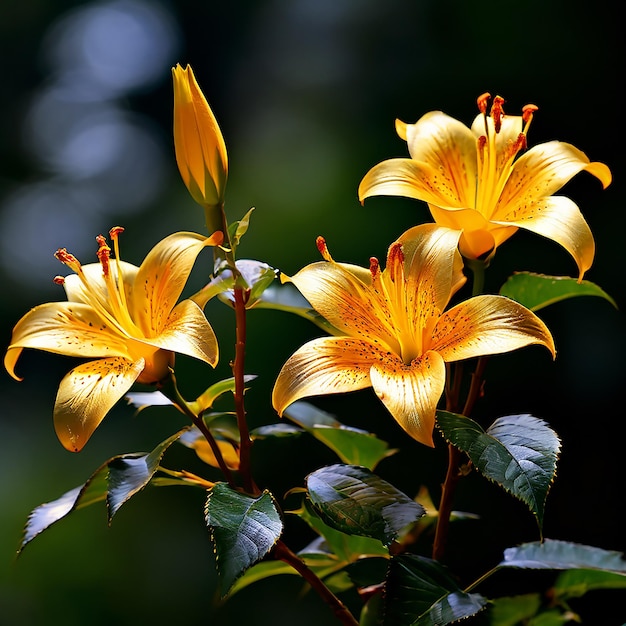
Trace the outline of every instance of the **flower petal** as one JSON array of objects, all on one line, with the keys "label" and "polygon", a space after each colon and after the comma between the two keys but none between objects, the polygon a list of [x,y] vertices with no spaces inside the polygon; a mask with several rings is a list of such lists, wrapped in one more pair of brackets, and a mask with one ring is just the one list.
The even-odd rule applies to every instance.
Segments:
[{"label": "flower petal", "polygon": [[301,270],[290,279],[315,310],[333,326],[346,334],[356,338],[375,339],[385,343],[394,350],[399,350],[390,313],[384,306],[384,301],[378,297],[371,285],[371,272],[355,266],[328,261],[324,261],[311,264]]},{"label": "flower petal", "polygon": [[373,363],[384,356],[374,344],[356,339],[340,337],[323,337],[308,342],[294,353],[283,366],[276,380],[272,396],[273,406],[280,416],[288,405],[304,397],[356,391],[371,386],[369,372]]},{"label": "flower petal", "polygon": [[444,196],[457,199],[460,206],[473,206],[475,196],[477,171],[476,138],[470,129],[461,122],[440,111],[432,111],[422,116],[417,123],[406,125],[405,133],[410,155],[414,161],[428,163],[436,173],[433,182],[437,188],[445,190]]},{"label": "flower petal", "polygon": [[433,431],[437,405],[444,390],[445,382],[445,362],[437,352],[428,352],[407,365],[398,360],[389,359],[375,364],[371,369],[370,376],[375,392],[397,422],[409,435],[421,443],[433,447]]},{"label": "flower petal", "polygon": [[579,270],[579,283],[584,274],[592,265],[595,253],[595,245],[592,233],[588,225],[576,204],[568,198],[563,196],[551,196],[533,204],[527,208],[523,216],[516,220],[507,220],[508,224],[520,227],[553,240],[565,248],[575,260]]},{"label": "flower petal", "polygon": [[474,297],[460,303],[449,310],[439,320],[434,330],[430,348],[438,352],[446,362],[450,362],[470,358],[507,352],[533,344],[545,345],[555,357],[554,342],[550,332],[542,320],[524,306],[504,296],[484,295]]},{"label": "flower petal", "polygon": [[586,155],[571,144],[557,141],[551,141],[534,146],[514,163],[509,177],[502,192],[493,216],[493,220],[507,220],[522,219],[533,203],[542,198],[552,195],[560,189],[573,177],[584,169],[600,180],[605,189],[611,182],[611,173],[608,167],[602,163],[589,161]]},{"label": "flower petal", "polygon": [[218,361],[218,343],[214,331],[201,309],[194,301],[187,299],[178,304],[172,312],[160,334],[154,338],[146,339],[145,343],[170,351],[190,356],[201,360],[214,367]]},{"label": "flower petal", "polygon": [[128,358],[129,353],[123,338],[102,320],[89,305],[76,302],[52,302],[35,307],[20,319],[14,328],[11,341],[4,358],[4,365],[11,376],[20,380],[14,372],[15,364],[24,348],[32,348],[73,357],[103,357],[116,356]]},{"label": "flower petal", "polygon": [[142,371],[144,366],[143,358],[135,362],[121,358],[107,358],[81,364],[69,372],[62,380],[58,391],[54,411],[54,425],[58,438],[66,449],[76,452],[80,451],[111,408],[130,388]]},{"label": "flower petal", "polygon": [[186,232],[177,232],[160,241],[148,254],[142,263],[136,275],[132,299],[131,311],[135,322],[142,330],[147,337],[155,337],[161,332],[184,287],[198,255],[205,246],[221,244],[223,237],[221,233],[216,233],[207,239],[197,233]]},{"label": "flower petal", "polygon": [[469,205],[463,203],[467,195],[458,196],[456,192],[442,176],[440,172],[428,163],[404,158],[395,158],[386,160],[372,167],[363,178],[358,189],[358,198],[361,203],[367,198],[373,196],[400,196],[420,200],[440,206],[456,208]]},{"label": "flower petal", "polygon": [[[87,291],[83,282],[77,274],[71,274],[66,276],[63,284],[67,297],[68,301],[90,304],[93,300],[94,296],[98,297],[98,302],[110,312],[112,312],[109,302],[109,292],[103,276],[103,269],[101,263],[93,263],[81,266],[86,279],[92,291]],[[119,265],[122,271],[122,277],[125,288],[125,294],[128,300],[139,267],[123,261],[119,261]],[[117,282],[117,262],[113,260],[110,264],[110,271]]]}]

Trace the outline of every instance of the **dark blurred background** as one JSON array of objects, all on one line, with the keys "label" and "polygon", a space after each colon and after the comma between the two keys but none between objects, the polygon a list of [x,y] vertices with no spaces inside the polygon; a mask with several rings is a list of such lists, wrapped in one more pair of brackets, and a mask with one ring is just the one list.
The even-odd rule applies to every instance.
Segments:
[{"label": "dark blurred background", "polygon": [[[64,297],[51,278],[65,269],[52,256],[57,247],[66,247],[84,262],[95,261],[95,234],[123,224],[122,257],[137,264],[156,241],[176,230],[204,231],[203,216],[180,181],[173,154],[171,66],[190,62],[223,130],[231,162],[226,207],[231,222],[256,207],[240,253],[291,273],[319,258],[314,238],[324,234],[335,259],[366,265],[370,256],[384,258],[388,244],[408,227],[430,218],[421,203],[399,198],[372,198],[361,208],[355,195],[359,181],[372,164],[407,152],[393,128],[396,117],[412,123],[429,110],[440,109],[470,125],[475,113],[475,98],[485,90],[505,97],[507,113],[516,114],[529,101],[540,106],[529,135],[530,145],[556,138],[571,143],[612,169],[614,182],[606,191],[589,175],[582,173],[563,190],[579,204],[597,239],[596,261],[586,277],[602,286],[624,309],[624,153],[620,124],[624,93],[622,21],[614,1],[447,2],[438,0],[281,0],[249,2],[23,0],[0,3],[0,57],[3,61],[0,108],[0,274],[3,287],[1,314],[3,345],[9,344],[12,325],[33,305]],[[138,624],[332,624],[328,610],[292,576],[267,580],[222,607],[215,607],[215,564],[203,517],[204,494],[186,489],[148,489],[125,505],[108,528],[104,505],[80,510],[36,539],[16,561],[15,555],[29,510],[84,482],[101,463],[115,454],[150,450],[185,422],[166,408],[135,413],[120,402],[79,455],[65,451],[55,437],[51,414],[58,381],[71,365],[65,358],[27,351],[17,367],[23,382],[0,376],[0,626]],[[553,364],[544,350],[533,348],[493,359],[487,371],[487,394],[475,416],[486,424],[500,415],[527,412],[546,420],[561,436],[563,447],[557,478],[547,503],[544,535],[621,551],[626,548],[621,515],[626,331],[622,312],[601,299],[579,298],[541,311],[555,337],[559,356]],[[468,581],[499,561],[504,547],[538,539],[537,525],[524,506],[475,476],[460,485],[456,508],[480,513],[482,520],[454,528],[449,561]],[[445,470],[445,451],[409,443],[369,391],[316,402],[346,423],[373,431],[403,451],[379,464],[378,473],[412,496],[423,481],[436,492]],[[246,399],[252,427],[275,422],[269,395],[279,367],[300,344],[319,334],[310,324],[280,312],[254,311],[249,314],[248,372],[259,375]],[[254,459],[259,483],[281,496],[321,462],[336,462],[331,453],[306,437],[294,441],[257,444]],[[575,276],[575,263],[557,244],[521,232],[501,248],[487,277],[487,288],[495,292],[514,269]],[[229,373],[234,321],[228,308],[210,302],[207,312],[221,340],[222,361],[216,373],[182,360],[183,390],[190,397]],[[297,550],[311,538],[298,519],[288,518],[286,537]],[[172,451],[172,469],[196,461],[182,448]],[[617,606],[615,593],[592,596],[596,606]],[[622,624],[623,615],[596,621],[591,626]],[[202,268],[192,278],[192,287],[202,284]]]}]

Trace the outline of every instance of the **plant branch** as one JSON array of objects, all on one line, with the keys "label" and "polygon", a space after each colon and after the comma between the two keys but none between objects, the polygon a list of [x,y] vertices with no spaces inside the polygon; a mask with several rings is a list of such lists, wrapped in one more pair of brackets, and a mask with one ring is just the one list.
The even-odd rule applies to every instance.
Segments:
[{"label": "plant branch", "polygon": [[292,566],[309,584],[315,590],[325,603],[329,605],[335,615],[344,626],[358,626],[358,622],[346,607],[330,590],[316,574],[285,544],[279,539],[274,548],[274,557]]}]

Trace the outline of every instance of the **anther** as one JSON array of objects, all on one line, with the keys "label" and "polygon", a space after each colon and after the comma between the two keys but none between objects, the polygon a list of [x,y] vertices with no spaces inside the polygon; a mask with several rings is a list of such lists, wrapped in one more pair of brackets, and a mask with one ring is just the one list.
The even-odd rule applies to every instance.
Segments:
[{"label": "anther", "polygon": [[370,261],[370,272],[371,274],[373,279],[376,279],[379,273],[380,269],[380,265],[378,259],[375,257],[371,257],[369,261]]},{"label": "anther", "polygon": [[63,285],[65,281],[65,277],[58,275],[53,278],[53,282],[58,285]]},{"label": "anther", "polygon": [[502,119],[504,115],[503,106],[505,100],[499,96],[495,96],[494,99],[490,114],[493,120],[495,132],[499,134],[501,127]]},{"label": "anther", "polygon": [[108,277],[109,271],[109,261],[110,257],[111,249],[108,245],[104,236],[99,235],[95,238],[99,245],[99,248],[97,252],[97,256],[102,266],[104,275]]},{"label": "anther", "polygon": [[538,110],[537,106],[533,104],[526,104],[522,109],[522,117],[524,122],[526,123],[530,122],[532,118],[534,113]]},{"label": "anther", "polygon": [[80,268],[80,262],[71,254],[67,252],[66,248],[59,248],[54,254],[55,258],[69,267],[76,271],[76,268]]},{"label": "anther", "polygon": [[485,114],[487,110],[487,105],[489,100],[491,96],[491,94],[487,92],[486,92],[482,94],[477,98],[477,103],[479,111],[483,114]]},{"label": "anther", "polygon": [[125,228],[120,226],[116,226],[112,228],[111,228],[109,232],[111,239],[116,239],[118,235],[124,232]]},{"label": "anther", "polygon": [[328,250],[325,239],[321,236],[318,236],[316,240],[316,245],[320,253],[325,260],[331,261],[332,259]]},{"label": "anther", "polygon": [[390,246],[387,259],[387,268],[390,273],[392,282],[394,282],[404,264],[405,259],[401,243],[396,242]]}]

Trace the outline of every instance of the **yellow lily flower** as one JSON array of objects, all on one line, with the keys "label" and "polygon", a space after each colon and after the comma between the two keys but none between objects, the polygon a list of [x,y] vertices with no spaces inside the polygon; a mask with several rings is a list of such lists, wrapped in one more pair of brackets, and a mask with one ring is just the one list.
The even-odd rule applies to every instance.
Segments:
[{"label": "yellow lily flower", "polygon": [[209,207],[222,206],[228,173],[228,161],[226,147],[220,128],[212,111],[196,80],[193,70],[189,65],[184,69],[178,64],[172,69],[174,94],[174,139],[176,159],[181,176],[193,199],[202,206]]},{"label": "yellow lily flower", "polygon": [[436,408],[444,390],[446,362],[506,352],[532,344],[543,344],[555,356],[554,342],[545,324],[533,313],[520,304],[502,296],[484,295],[473,297],[444,311],[452,296],[465,282],[462,259],[457,248],[460,232],[425,223],[410,229],[389,247],[386,268],[382,271],[376,258],[370,259],[370,269],[334,262],[323,239],[318,238],[318,247],[325,260],[307,266],[289,279],[316,310],[337,329],[338,336],[317,338],[305,344],[290,357],[279,373],[273,392],[273,406],[281,417],[286,406],[303,397],[352,391],[371,387],[401,427],[417,441],[432,447]]},{"label": "yellow lily flower", "polygon": [[218,360],[218,346],[214,332],[199,306],[189,298],[176,304],[199,253],[206,246],[220,245],[222,238],[221,231],[206,239],[196,233],[180,232],[168,236],[153,248],[139,267],[120,260],[118,238],[123,229],[117,226],[110,231],[116,258],[110,259],[111,249],[103,236],[97,237],[99,263],[83,265],[65,249],[59,249],[54,256],[75,272],[65,277],[56,277],[54,281],[64,286],[68,301],[40,304],[22,317],[15,326],[4,360],[5,369],[17,380],[22,380],[15,372],[16,363],[24,348],[32,348],[68,356],[93,359],[75,367],[61,380],[54,408],[54,426],[61,443],[70,451],[80,451],[109,410],[130,388],[134,382],[152,384],[167,377],[176,352],[194,357],[214,366]]},{"label": "yellow lily flower", "polygon": [[400,137],[407,141],[410,157],[386,160],[373,167],[363,178],[358,191],[360,201],[375,195],[404,196],[427,202],[433,218],[439,225],[462,231],[459,246],[464,257],[472,259],[494,254],[497,247],[522,228],[551,239],[563,246],[573,257],[578,267],[580,281],[593,262],[595,247],[593,236],[577,205],[567,197],[553,195],[580,171],[585,170],[600,180],[604,189],[611,183],[611,172],[604,163],[590,161],[584,153],[568,143],[552,141],[535,146],[517,158],[518,154],[526,148],[526,137],[536,105],[524,106],[522,117],[504,115],[502,98],[496,95],[489,116],[486,111],[490,94],[483,94],[478,100],[479,113],[470,128],[440,111],[429,112],[413,125],[396,120],[396,129]]}]

